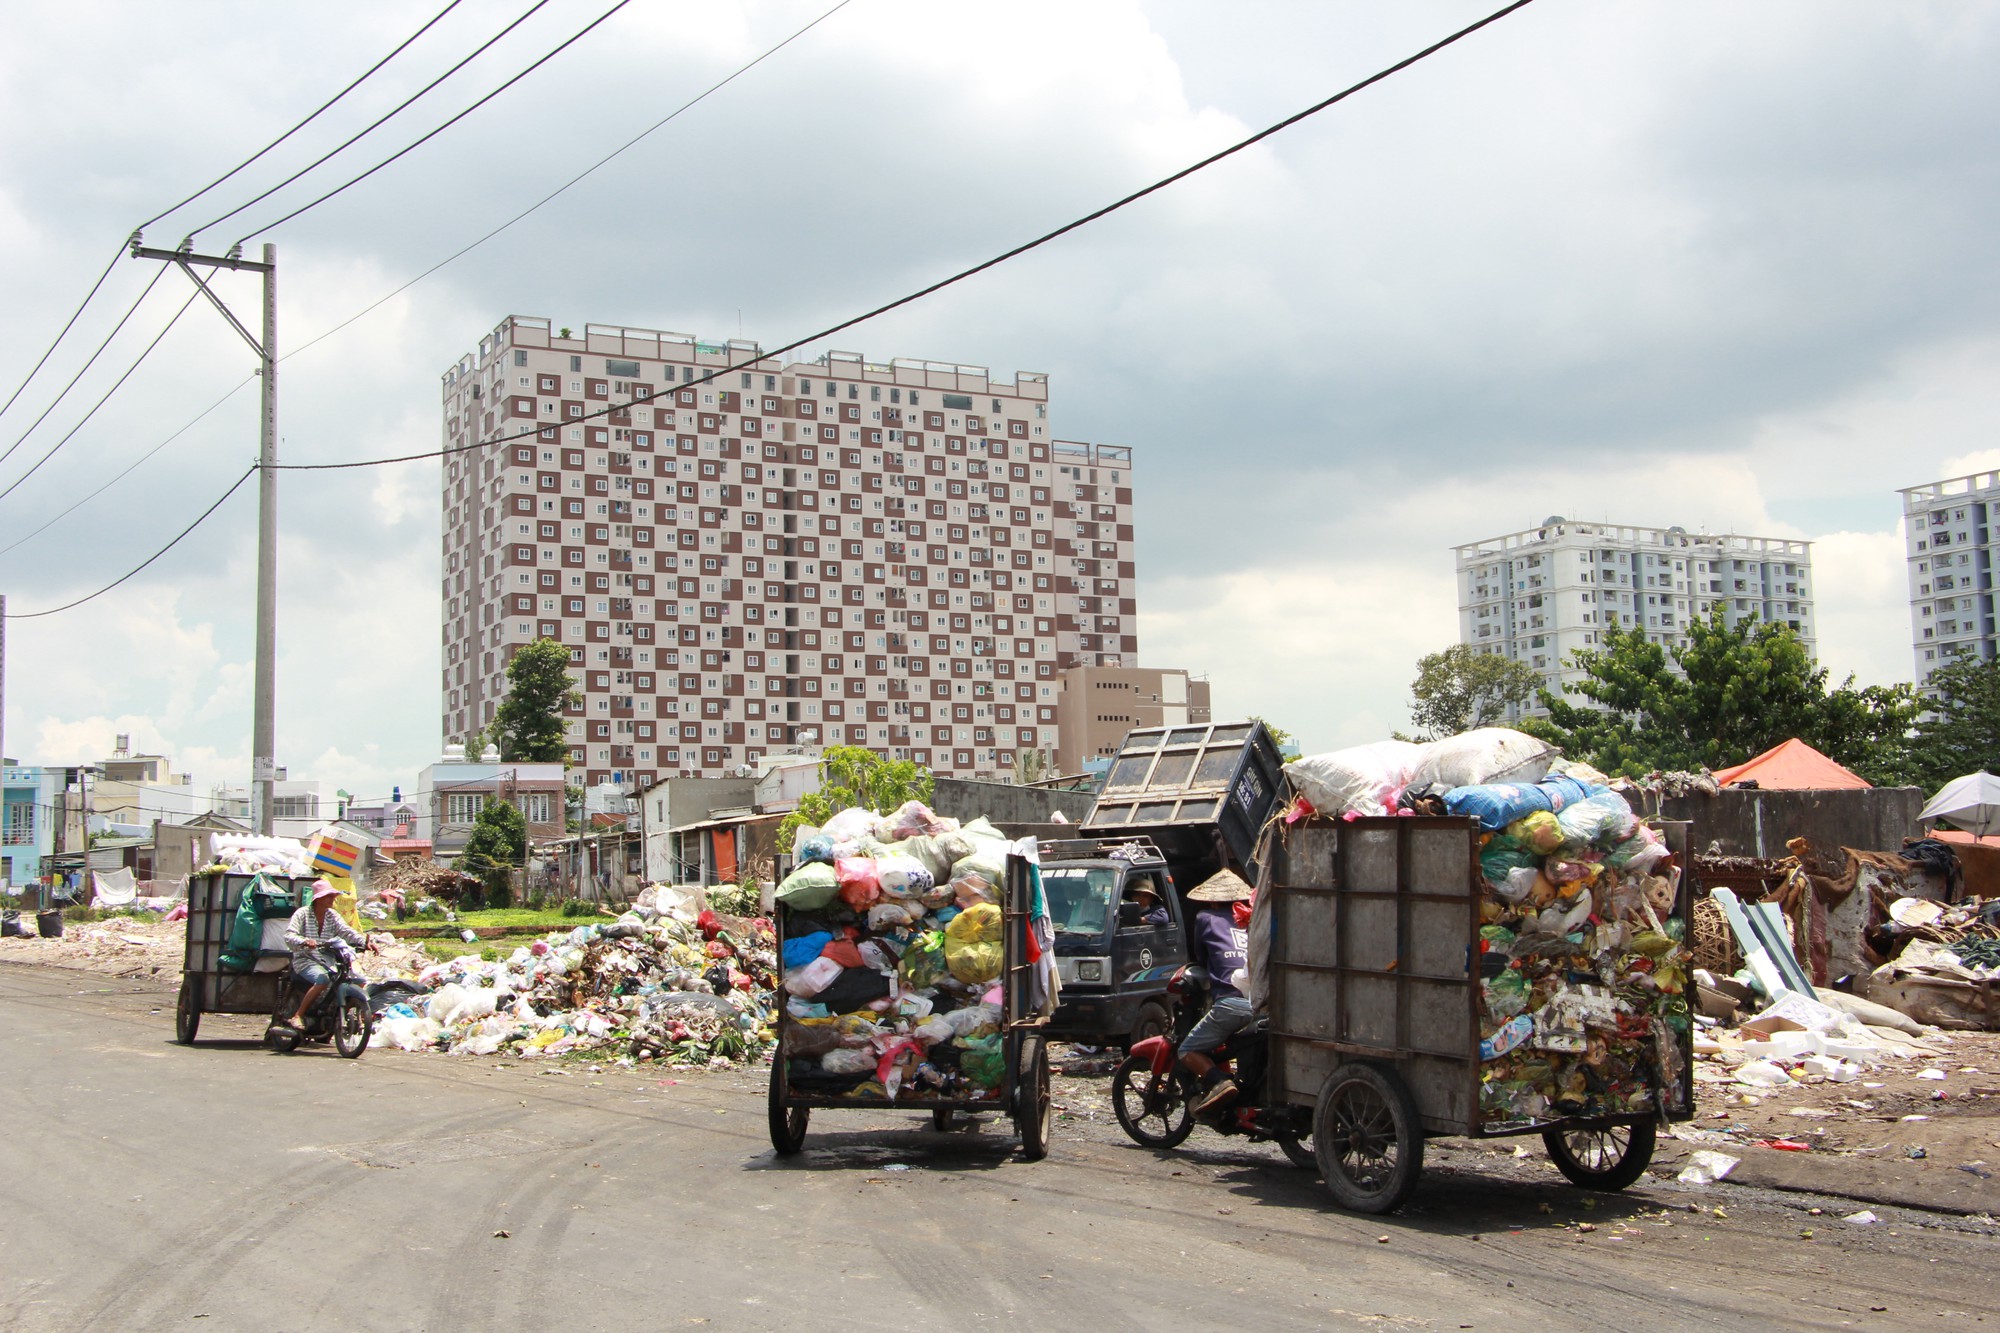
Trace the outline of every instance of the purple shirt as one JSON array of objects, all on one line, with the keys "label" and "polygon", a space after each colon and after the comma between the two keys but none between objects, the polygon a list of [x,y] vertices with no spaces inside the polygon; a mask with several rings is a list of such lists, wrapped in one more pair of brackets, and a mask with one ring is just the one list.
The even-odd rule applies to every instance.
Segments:
[{"label": "purple shirt", "polygon": [[1247,967],[1247,931],[1235,926],[1231,904],[1215,906],[1204,905],[1195,914],[1192,931],[1192,957],[1209,973],[1212,998],[1241,997],[1240,991],[1229,983],[1229,978],[1239,969]]}]

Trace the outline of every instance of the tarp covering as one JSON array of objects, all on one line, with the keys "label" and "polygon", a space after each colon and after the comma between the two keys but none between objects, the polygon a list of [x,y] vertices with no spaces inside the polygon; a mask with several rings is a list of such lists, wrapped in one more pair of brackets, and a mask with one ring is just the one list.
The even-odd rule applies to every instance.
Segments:
[{"label": "tarp covering", "polygon": [[1759,788],[1800,790],[1821,789],[1870,789],[1872,784],[1799,739],[1793,738],[1739,765],[1715,771],[1713,775],[1718,784],[1726,787],[1735,782],[1754,780]]}]

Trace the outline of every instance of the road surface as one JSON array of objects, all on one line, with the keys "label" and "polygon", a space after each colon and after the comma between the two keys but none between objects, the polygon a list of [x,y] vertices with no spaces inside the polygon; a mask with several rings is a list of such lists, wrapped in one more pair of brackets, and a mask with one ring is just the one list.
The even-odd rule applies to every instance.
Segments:
[{"label": "road surface", "polygon": [[992,1325],[1095,1330],[1377,1328],[1445,1329],[1936,1328],[1942,1318],[2000,1323],[1999,1244],[1990,1222],[1885,1208],[1872,1228],[1841,1223],[1852,1202],[1652,1182],[1626,1195],[1590,1198],[1510,1150],[1444,1151],[1408,1210],[1387,1220],[1344,1214],[1274,1150],[1199,1133],[1179,1153],[1155,1154],[1127,1144],[1101,1118],[1061,1120],[1047,1161],[1021,1163],[1005,1121],[939,1136],[924,1116],[890,1111],[817,1112],[802,1158],[776,1161],[767,1142],[760,1070],[707,1075],[372,1051],[353,1063],[323,1051],[282,1057],[258,1046],[259,1022],[210,1016],[194,1049],[171,1044],[171,997],[155,985],[0,963],[0,1330],[146,1330],[660,1328],[891,1330]]}]

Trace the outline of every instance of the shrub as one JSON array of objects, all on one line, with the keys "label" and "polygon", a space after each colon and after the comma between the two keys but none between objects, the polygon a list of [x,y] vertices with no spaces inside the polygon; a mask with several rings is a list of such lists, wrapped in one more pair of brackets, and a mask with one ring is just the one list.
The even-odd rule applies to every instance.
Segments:
[{"label": "shrub", "polygon": [[559,913],[566,918],[594,917],[597,913],[595,905],[587,901],[576,899],[572,899],[562,902]]}]

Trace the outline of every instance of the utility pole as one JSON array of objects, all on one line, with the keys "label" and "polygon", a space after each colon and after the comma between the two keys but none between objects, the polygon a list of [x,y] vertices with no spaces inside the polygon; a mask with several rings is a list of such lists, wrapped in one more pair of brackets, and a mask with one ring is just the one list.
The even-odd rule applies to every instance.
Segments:
[{"label": "utility pole", "polygon": [[[264,244],[261,263],[243,259],[240,244],[223,257],[194,255],[190,238],[177,251],[145,248],[137,231],[131,239],[131,256],[177,264],[259,357],[261,385],[259,459],[259,516],[253,704],[253,753],[251,815],[254,829],[266,836],[272,833],[275,773],[275,669],[277,537],[277,414],[276,245]],[[262,274],[262,338],[254,336],[195,271],[196,265]]]}]

